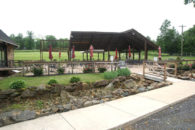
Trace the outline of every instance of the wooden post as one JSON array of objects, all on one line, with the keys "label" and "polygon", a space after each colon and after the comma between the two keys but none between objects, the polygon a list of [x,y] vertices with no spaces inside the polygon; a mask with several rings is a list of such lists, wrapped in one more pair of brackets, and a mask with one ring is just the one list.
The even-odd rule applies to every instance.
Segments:
[{"label": "wooden post", "polygon": [[105,52],[103,52],[103,61],[105,61]]},{"label": "wooden post", "polygon": [[23,77],[24,75],[24,70],[25,72],[24,67],[24,62],[23,65]]},{"label": "wooden post", "polygon": [[175,62],[175,76],[177,76],[177,62]]},{"label": "wooden post", "polygon": [[135,58],[134,51],[134,47],[133,50],[133,61]]},{"label": "wooden post", "polygon": [[110,51],[108,49],[108,61],[110,61]]},{"label": "wooden post", "polygon": [[48,62],[48,75],[50,75],[50,67]]},{"label": "wooden post", "polygon": [[88,51],[86,52],[87,60],[88,62]]},{"label": "wooden post", "polygon": [[119,50],[119,60],[121,60],[121,52]]},{"label": "wooden post", "polygon": [[99,60],[99,51],[98,53],[98,62]]},{"label": "wooden post", "polygon": [[128,59],[127,50],[126,50],[125,54],[126,52],[126,59]]},{"label": "wooden post", "polygon": [[165,81],[167,77],[166,70],[166,63],[164,63],[164,81]]},{"label": "wooden post", "polygon": [[84,60],[84,51],[83,53],[83,62]]},{"label": "wooden post", "polygon": [[74,66],[72,62],[71,63],[72,73],[73,75],[73,66]]},{"label": "wooden post", "polygon": [[139,63],[141,59],[141,51],[139,51]]},{"label": "wooden post", "polygon": [[146,64],[144,60],[143,62],[143,77],[145,77],[145,64]]},{"label": "wooden post", "polygon": [[145,39],[144,41],[144,46],[145,54],[145,58],[143,59],[147,60],[147,45]]}]

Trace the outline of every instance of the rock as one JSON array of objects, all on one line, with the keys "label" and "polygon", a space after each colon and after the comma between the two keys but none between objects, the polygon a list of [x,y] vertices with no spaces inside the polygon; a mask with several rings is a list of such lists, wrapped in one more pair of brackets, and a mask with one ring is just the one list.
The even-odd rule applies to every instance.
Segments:
[{"label": "rock", "polygon": [[125,97],[129,95],[129,91],[128,93],[127,91],[123,93],[123,94],[121,95]]},{"label": "rock", "polygon": [[98,81],[93,84],[93,85],[95,88],[99,88],[107,86],[109,83],[109,81],[107,80],[101,80],[103,81]]},{"label": "rock", "polygon": [[0,126],[11,124],[16,122],[25,121],[30,119],[34,119],[36,117],[36,113],[33,111],[28,110],[22,111],[18,110],[14,110],[10,112],[7,112],[0,114]]},{"label": "rock", "polygon": [[99,104],[101,102],[98,100],[92,100],[92,103],[95,104]]},{"label": "rock", "polygon": [[136,81],[140,81],[141,79],[141,77],[135,74],[131,74],[131,76],[129,76],[129,79],[132,79]]},{"label": "rock", "polygon": [[125,87],[131,89],[129,88],[134,88],[136,86],[136,82],[131,79],[127,80],[124,82],[124,85]]},{"label": "rock", "polygon": [[126,77],[124,76],[120,76],[116,79],[119,79],[120,82],[122,82],[126,80]]},{"label": "rock", "polygon": [[69,102],[72,97],[69,93],[63,90],[62,92],[61,90],[60,96],[62,103],[66,103],[65,104]]},{"label": "rock", "polygon": [[148,86],[147,89],[150,90],[154,89],[154,86]]},{"label": "rock", "polygon": [[114,89],[114,87],[113,82],[110,83],[104,88],[110,90]]},{"label": "rock", "polygon": [[41,95],[47,93],[48,92],[46,87],[43,85],[41,86],[36,87],[36,93]]},{"label": "rock", "polygon": [[53,114],[54,113],[58,112],[58,107],[56,106],[52,106],[51,111],[52,109]]},{"label": "rock", "polygon": [[167,83],[163,81],[163,82],[158,83],[156,86],[156,88],[158,88],[162,87],[167,86]]},{"label": "rock", "polygon": [[114,90],[112,93],[112,94],[117,95],[122,95],[123,94],[123,90],[119,88],[119,89]]},{"label": "rock", "polygon": [[138,90],[138,92],[142,92],[146,91],[146,88],[144,87],[139,87]]},{"label": "rock", "polygon": [[76,87],[74,86],[66,86],[65,89],[67,92],[74,92],[76,89]]},{"label": "rock", "polygon": [[68,111],[72,109],[72,105],[71,104],[67,104],[63,106],[64,108],[64,112]]},{"label": "rock", "polygon": [[4,99],[10,97],[8,96],[12,94],[17,91],[14,89],[6,89],[8,90],[4,90],[0,91],[0,99]]},{"label": "rock", "polygon": [[110,94],[105,96],[103,97],[105,98],[110,98],[114,97]]},{"label": "rock", "polygon": [[24,98],[30,98],[35,96],[35,91],[28,89],[26,89],[26,90],[22,92],[21,97]]},{"label": "rock", "polygon": [[85,90],[90,89],[90,85],[86,83],[82,83],[82,89]]},{"label": "rock", "polygon": [[115,79],[111,82],[114,86],[115,85],[120,83],[120,80],[117,78]]},{"label": "rock", "polygon": [[178,76],[179,79],[186,80],[190,80],[190,77],[184,76]]},{"label": "rock", "polygon": [[20,93],[19,92],[15,92],[11,94],[10,97],[16,97],[20,95]]},{"label": "rock", "polygon": [[84,103],[84,107],[90,106],[94,103],[91,101],[87,101]]},{"label": "rock", "polygon": [[63,112],[64,111],[64,107],[61,105],[57,105],[58,111],[59,112]]}]

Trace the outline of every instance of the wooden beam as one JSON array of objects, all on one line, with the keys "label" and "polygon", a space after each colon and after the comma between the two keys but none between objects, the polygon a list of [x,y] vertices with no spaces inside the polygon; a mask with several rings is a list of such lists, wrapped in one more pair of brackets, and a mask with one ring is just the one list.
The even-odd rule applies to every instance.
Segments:
[{"label": "wooden beam", "polygon": [[141,59],[141,51],[139,51],[139,62]]},{"label": "wooden beam", "polygon": [[134,52],[135,54],[134,49],[133,47],[133,49],[133,61],[135,58]]},{"label": "wooden beam", "polygon": [[144,42],[144,46],[145,56],[144,60],[147,60],[147,45],[145,39]]}]

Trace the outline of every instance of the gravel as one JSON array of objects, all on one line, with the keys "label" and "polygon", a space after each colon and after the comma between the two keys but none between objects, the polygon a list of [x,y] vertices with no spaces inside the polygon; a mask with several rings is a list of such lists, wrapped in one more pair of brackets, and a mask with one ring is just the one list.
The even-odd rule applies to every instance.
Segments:
[{"label": "gravel", "polygon": [[169,107],[165,109],[150,116],[140,120],[132,124],[128,124],[118,129],[121,130],[179,130],[177,129],[186,130],[195,130],[195,96],[193,96],[189,98],[176,104]]}]

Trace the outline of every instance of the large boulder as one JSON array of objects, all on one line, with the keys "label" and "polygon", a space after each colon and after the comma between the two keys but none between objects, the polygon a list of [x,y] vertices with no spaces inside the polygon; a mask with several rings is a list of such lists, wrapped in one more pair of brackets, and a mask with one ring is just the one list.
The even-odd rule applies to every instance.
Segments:
[{"label": "large boulder", "polygon": [[16,90],[14,89],[6,89],[8,90],[4,90],[0,91],[0,99],[4,99],[10,97],[8,96],[16,92]]},{"label": "large boulder", "polygon": [[126,88],[130,89],[135,87],[136,86],[136,82],[134,80],[130,79],[128,80],[127,80],[123,83]]},{"label": "large boulder", "polygon": [[93,84],[94,88],[99,88],[104,87],[109,84],[109,81],[107,80],[101,80],[103,81],[98,81]]},{"label": "large boulder", "polygon": [[27,89],[23,91],[21,95],[22,98],[31,98],[36,96],[36,91],[28,89]]},{"label": "large boulder", "polygon": [[26,110],[23,111],[19,110],[13,110],[13,111],[2,113],[0,115],[0,126],[6,125],[22,121],[25,121],[30,119],[34,119],[36,117],[36,113],[34,111]]},{"label": "large boulder", "polygon": [[74,92],[76,90],[76,86],[72,86],[68,85],[70,86],[65,86],[65,90],[68,92]]}]

